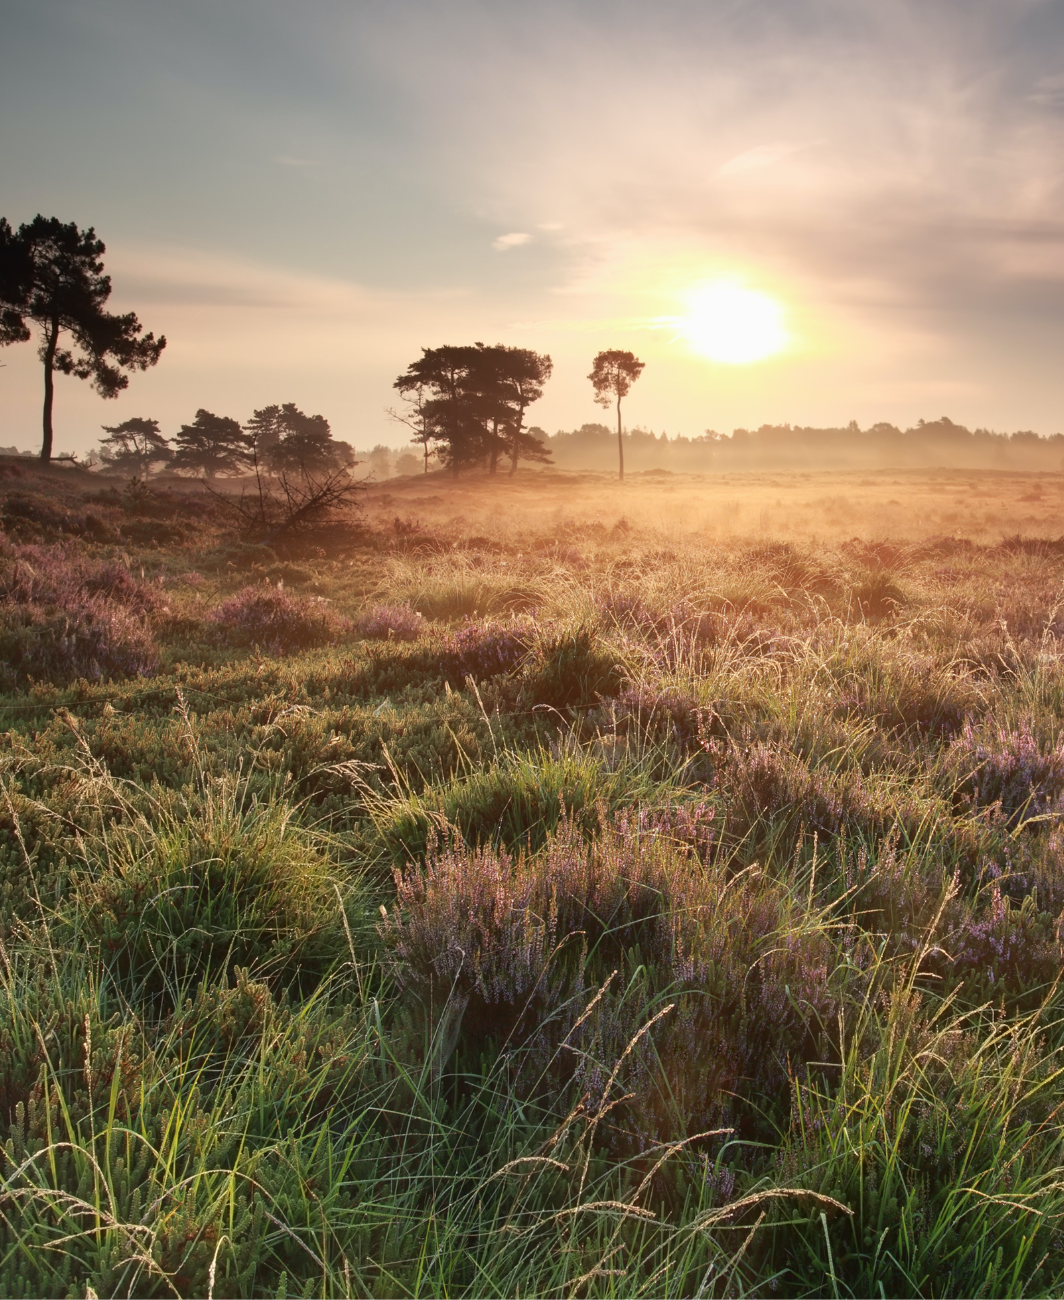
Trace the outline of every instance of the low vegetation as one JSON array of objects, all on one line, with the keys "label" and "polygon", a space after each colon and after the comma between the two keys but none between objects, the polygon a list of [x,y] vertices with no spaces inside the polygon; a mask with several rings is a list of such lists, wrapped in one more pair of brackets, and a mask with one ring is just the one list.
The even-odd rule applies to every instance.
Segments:
[{"label": "low vegetation", "polygon": [[[0,463],[0,687],[0,1293],[7,1295],[1033,1296],[1064,1288],[1064,989],[1064,620],[1064,546],[1015,518],[993,538],[899,528],[890,539],[804,533],[663,522],[648,489],[554,479],[549,499],[531,473],[485,491],[438,476],[369,491],[361,519],[333,518],[269,544],[234,533],[230,509],[191,484],[104,488],[88,473]],[[772,507],[777,485],[743,486]]]}]

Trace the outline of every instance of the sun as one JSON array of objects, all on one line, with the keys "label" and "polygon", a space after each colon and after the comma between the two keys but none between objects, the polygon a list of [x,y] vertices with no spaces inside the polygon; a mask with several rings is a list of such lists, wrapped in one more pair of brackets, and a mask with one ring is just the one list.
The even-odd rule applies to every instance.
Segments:
[{"label": "sun", "polygon": [[783,350],[790,340],[783,324],[783,312],[780,304],[766,295],[729,282],[719,282],[700,287],[690,294],[688,314],[677,321],[680,332],[694,351],[715,361],[732,364],[745,364],[764,359]]}]

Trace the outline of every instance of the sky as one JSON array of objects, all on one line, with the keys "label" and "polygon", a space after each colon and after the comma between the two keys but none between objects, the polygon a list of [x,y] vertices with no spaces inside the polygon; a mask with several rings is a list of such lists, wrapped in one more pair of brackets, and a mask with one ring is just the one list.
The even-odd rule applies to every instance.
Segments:
[{"label": "sky", "polygon": [[[632,349],[647,365],[624,407],[625,423],[688,436],[771,423],[834,425],[948,417],[972,427],[1064,431],[1064,0],[565,0],[0,0],[0,213],[16,225],[40,212],[97,229],[113,281],[112,310],[131,311],[169,343],[158,366],[109,403],[74,378],[57,379],[56,449],[85,453],[108,425],[137,414],[156,418],[170,435],[200,407],[245,420],[256,407],[287,400],[330,419],[335,434],[361,447],[404,444],[392,382],[423,347],[478,341],[534,348],[552,355],[555,373],[530,420],[551,432],[610,416],[595,405],[587,374],[598,350]],[[0,445],[40,446],[41,366],[30,343],[0,350]]]}]

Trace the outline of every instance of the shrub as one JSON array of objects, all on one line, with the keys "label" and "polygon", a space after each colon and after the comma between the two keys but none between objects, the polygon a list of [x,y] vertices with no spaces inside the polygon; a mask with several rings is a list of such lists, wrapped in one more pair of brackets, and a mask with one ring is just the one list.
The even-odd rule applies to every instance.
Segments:
[{"label": "shrub", "polygon": [[654,613],[640,597],[628,591],[612,591],[596,600],[596,606],[608,622],[626,630],[645,632],[656,627],[657,619]]},{"label": "shrub", "polygon": [[350,623],[329,609],[327,604],[319,599],[290,596],[280,588],[247,586],[210,612],[210,618],[227,643],[238,645],[257,644],[275,654],[282,654],[332,642],[349,630]]},{"label": "shrub", "polygon": [[414,640],[422,633],[424,622],[422,616],[408,605],[375,604],[356,619],[355,630],[366,639],[386,640]]},{"label": "shrub", "polygon": [[772,541],[759,543],[750,549],[750,558],[768,581],[788,595],[799,592],[828,596],[836,593],[838,586],[838,577],[814,554],[804,552],[792,543]]},{"label": "shrub", "polygon": [[549,755],[542,753],[503,755],[499,761],[417,796],[407,796],[379,809],[375,835],[393,862],[405,863],[424,856],[439,825],[456,828],[468,844],[501,845],[511,851],[540,849],[565,818],[589,836],[598,832],[602,822],[630,792],[622,781],[584,754]]},{"label": "shrub", "polygon": [[281,804],[254,800],[230,778],[208,783],[200,799],[180,800],[149,818],[142,815],[87,842],[81,867],[71,880],[72,900],[65,913],[71,934],[94,949],[130,997],[171,1005],[202,979],[225,979],[233,966],[248,968],[260,977],[317,979],[341,949],[343,934],[333,873],[327,860],[293,821],[291,809]]},{"label": "shrub", "polygon": [[933,738],[951,738],[958,733],[968,716],[985,708],[984,694],[969,667],[957,662],[952,653],[946,662],[901,640],[888,640],[866,626],[846,629],[844,636],[837,627],[828,627],[819,632],[815,646],[827,655],[825,666],[833,676],[833,703],[840,717],[854,713],[874,720],[899,734],[910,732]]},{"label": "shrub", "polygon": [[1061,944],[1056,917],[1029,893],[1016,905],[1003,890],[1009,882],[988,863],[985,884],[973,897],[963,897],[959,873],[951,877],[942,868],[929,870],[921,854],[899,852],[897,833],[890,834],[872,857],[863,846],[852,860],[842,850],[841,875],[850,893],[852,915],[864,931],[887,938],[886,954],[907,959],[924,950],[922,968],[939,994],[957,990],[967,1006],[1005,998],[1011,1009],[1037,1006],[1060,969]]},{"label": "shrub", "polygon": [[947,753],[945,762],[957,781],[955,793],[960,804],[974,810],[997,809],[1009,828],[1060,810],[1064,791],[1064,741],[1059,740],[1048,752],[1043,752],[1027,721],[1011,732],[996,724],[990,724],[978,733],[969,719]]},{"label": "shrub", "polygon": [[714,722],[713,709],[689,690],[678,686],[657,686],[647,683],[636,684],[628,683],[621,689],[616,698],[597,712],[594,720],[601,726],[608,726],[611,732],[620,736],[638,735],[656,740],[672,741],[682,752],[709,746]]},{"label": "shrub", "polygon": [[527,656],[533,640],[532,630],[527,623],[495,624],[482,624],[467,621],[462,627],[449,633],[444,640],[444,660],[449,678],[464,681],[468,675],[478,681],[513,672],[521,665]]},{"label": "shrub", "polygon": [[877,619],[885,617],[895,612],[905,604],[905,595],[898,587],[892,575],[886,571],[870,571],[855,581],[850,590],[851,595],[863,615],[869,618]]},{"label": "shrub", "polygon": [[846,773],[845,778],[820,771],[811,771],[797,755],[775,749],[758,740],[743,746],[732,746],[717,773],[717,781],[728,808],[728,828],[740,838],[754,829],[761,818],[784,814],[793,820],[796,830],[799,823],[822,838],[835,837],[846,825],[885,829],[866,792],[859,772]]},{"label": "shrub", "polygon": [[536,646],[526,668],[523,693],[529,703],[546,705],[558,709],[588,706],[607,696],[615,695],[621,686],[621,674],[606,649],[599,644],[593,628],[584,625],[571,629],[547,633]]},{"label": "shrub", "polygon": [[15,546],[0,571],[0,681],[19,686],[32,679],[62,683],[77,679],[151,675],[158,665],[158,651],[148,616],[162,606],[162,596],[157,587],[136,579],[120,564],[95,562],[67,546]]},{"label": "shrub", "polygon": [[35,493],[11,492],[6,495],[0,508],[0,522],[6,530],[17,536],[54,538],[59,536],[76,534],[81,531],[79,518],[70,511]]},{"label": "shrub", "polygon": [[[567,1084],[588,1095],[591,1109],[607,1106],[612,1063],[624,1059],[617,1076],[621,1089],[636,1094],[627,1114],[628,1137],[620,1120],[609,1141],[623,1146],[692,1131],[744,1114],[734,1095],[740,1087],[769,1109],[786,1098],[789,1072],[824,1049],[822,1028],[833,1021],[838,1006],[828,984],[833,952],[825,931],[796,922],[785,893],[756,871],[730,886],[725,866],[699,865],[694,852],[671,836],[628,819],[589,844],[573,823],[564,822],[540,854],[511,856],[488,848],[431,847],[425,867],[396,873],[398,911],[382,925],[399,979],[436,1015],[462,1015],[460,1043],[467,1052],[482,1051],[489,1040],[520,1053],[513,1059],[525,1092],[547,1083],[565,1105]],[[592,1014],[584,1015],[590,994],[614,967],[624,978],[599,999]],[[666,995],[674,1008],[626,1053],[644,1022],[662,1009]]]}]

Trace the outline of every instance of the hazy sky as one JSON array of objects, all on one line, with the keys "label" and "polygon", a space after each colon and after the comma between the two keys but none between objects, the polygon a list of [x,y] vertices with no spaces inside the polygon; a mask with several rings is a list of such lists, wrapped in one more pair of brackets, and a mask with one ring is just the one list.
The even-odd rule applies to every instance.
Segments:
[{"label": "hazy sky", "polygon": [[[107,244],[113,309],[133,309],[170,343],[158,367],[107,404],[76,379],[57,379],[57,447],[86,451],[105,422],[152,414],[170,434],[200,406],[245,419],[254,407],[292,399],[359,446],[403,438],[385,416],[393,379],[424,346],[482,340],[550,351],[556,373],[532,420],[552,431],[602,417],[585,376],[598,349],[630,347],[648,364],[625,409],[628,422],[689,434],[783,421],[820,424],[950,418],[975,426],[1064,430],[1064,0],[715,0],[608,3],[603,0],[435,0],[0,0],[0,212],[16,224],[40,212],[94,227]],[[683,331],[693,293],[724,280],[778,301],[789,344],[770,359],[735,366],[698,355]],[[39,444],[40,368],[31,344],[0,353],[0,444]]]}]

